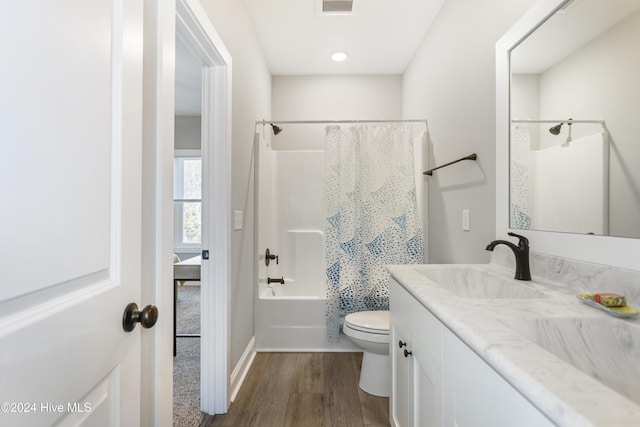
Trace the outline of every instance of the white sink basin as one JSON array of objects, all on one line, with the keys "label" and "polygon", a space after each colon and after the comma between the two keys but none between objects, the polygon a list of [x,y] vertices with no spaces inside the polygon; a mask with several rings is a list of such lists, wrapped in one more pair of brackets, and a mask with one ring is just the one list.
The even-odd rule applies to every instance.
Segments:
[{"label": "white sink basin", "polygon": [[420,273],[441,287],[446,289],[459,297],[481,299],[519,299],[544,298],[547,296],[543,292],[530,286],[527,281],[520,281],[513,279],[507,279],[497,274],[471,267],[459,267],[443,268],[439,267],[437,268],[421,268],[415,269]]},{"label": "white sink basin", "polygon": [[634,402],[640,405],[640,326],[622,320],[594,318],[584,319],[562,318],[520,318],[516,319],[503,319],[501,322],[520,335],[591,377]]}]

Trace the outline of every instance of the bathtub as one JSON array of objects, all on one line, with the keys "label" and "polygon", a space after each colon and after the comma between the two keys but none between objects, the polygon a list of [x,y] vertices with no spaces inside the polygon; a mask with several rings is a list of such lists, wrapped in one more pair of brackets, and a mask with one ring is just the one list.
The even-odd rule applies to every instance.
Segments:
[{"label": "bathtub", "polygon": [[281,261],[272,272],[274,277],[284,277],[285,284],[274,283],[268,284],[266,278],[259,278],[255,303],[255,334],[257,351],[360,351],[344,336],[336,343],[328,342],[325,321],[325,305],[324,258],[323,254],[324,238],[322,231],[316,230],[286,230],[285,246],[282,250]]},{"label": "bathtub", "polygon": [[330,343],[327,338],[325,320],[325,295],[296,295],[296,281],[285,278],[285,285],[273,284],[268,285],[264,282],[259,283],[259,296],[256,302],[256,329],[255,334],[257,351],[359,351],[347,337],[343,337],[336,343]]}]

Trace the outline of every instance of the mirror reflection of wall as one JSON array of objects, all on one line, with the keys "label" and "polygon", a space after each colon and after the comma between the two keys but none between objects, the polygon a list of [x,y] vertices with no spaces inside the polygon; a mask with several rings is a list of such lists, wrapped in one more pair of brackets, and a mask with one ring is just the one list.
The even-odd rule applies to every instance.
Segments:
[{"label": "mirror reflection of wall", "polygon": [[[613,7],[599,0],[576,0],[555,14],[511,52],[511,120],[593,120],[597,123],[563,124],[556,136],[548,130],[557,123],[525,124],[516,122],[512,126],[512,175],[518,167],[526,170],[511,180],[512,200],[526,207],[526,215],[517,220],[512,206],[512,227],[579,233],[609,234],[613,236],[640,237],[640,69],[640,57],[637,50],[640,45],[640,0],[622,0]],[[546,179],[549,186],[567,186],[570,196],[595,195],[591,201],[565,200],[564,206],[551,196],[537,194],[533,184]],[[603,133],[603,126],[596,121],[603,121],[609,133],[596,143],[604,152],[583,150],[571,155],[561,150],[551,151],[565,144],[571,130],[571,148],[584,141],[594,141],[594,136]],[[513,141],[522,140],[525,125],[528,133],[529,156],[513,146]],[[589,217],[606,221],[601,228],[591,225],[578,225],[581,219]],[[551,178],[556,171],[539,158],[552,158],[562,173]],[[564,218],[560,225],[540,221],[545,216]],[[575,170],[578,165],[591,165],[580,173]],[[584,178],[574,179],[579,173],[584,174]]]}]

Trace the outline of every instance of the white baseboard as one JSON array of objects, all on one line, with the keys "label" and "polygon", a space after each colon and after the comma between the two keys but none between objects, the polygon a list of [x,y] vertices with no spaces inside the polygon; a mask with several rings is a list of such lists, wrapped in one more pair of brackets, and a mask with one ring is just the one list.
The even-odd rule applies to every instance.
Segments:
[{"label": "white baseboard", "polygon": [[230,402],[234,401],[254,359],[256,355],[255,342],[255,337],[252,337],[248,344],[239,361],[231,373],[230,382],[230,388],[231,392],[230,397]]}]

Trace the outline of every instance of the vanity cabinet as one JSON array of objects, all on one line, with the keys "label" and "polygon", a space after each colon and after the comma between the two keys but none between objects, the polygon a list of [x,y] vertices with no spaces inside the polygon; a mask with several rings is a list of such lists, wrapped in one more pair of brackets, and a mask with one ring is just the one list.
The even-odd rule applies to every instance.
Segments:
[{"label": "vanity cabinet", "polygon": [[396,281],[390,280],[390,318],[392,377],[392,388],[390,402],[390,422],[393,427],[429,427],[433,426],[462,427],[488,426],[495,427],[550,427],[554,425],[473,351]]}]

